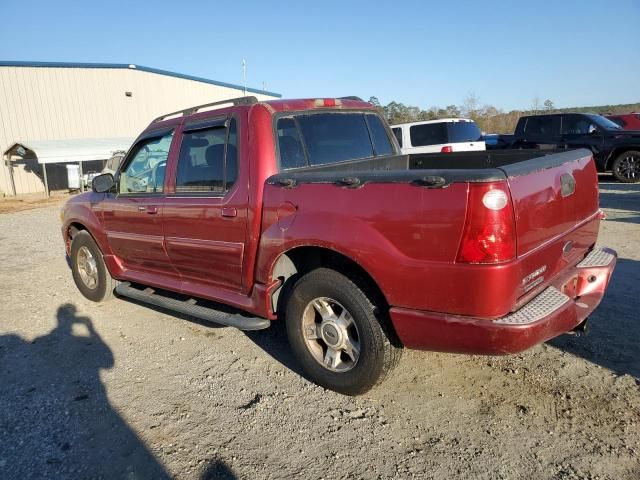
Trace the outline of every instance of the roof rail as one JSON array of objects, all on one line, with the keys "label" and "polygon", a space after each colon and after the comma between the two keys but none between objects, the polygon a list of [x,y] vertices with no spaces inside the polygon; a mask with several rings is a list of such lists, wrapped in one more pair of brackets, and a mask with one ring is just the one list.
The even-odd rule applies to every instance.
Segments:
[{"label": "roof rail", "polygon": [[344,97],[339,97],[339,99],[344,100],[351,100],[360,101],[364,101],[363,99],[357,96],[342,96]]},{"label": "roof rail", "polygon": [[173,112],[162,115],[154,119],[151,123],[155,123],[163,120],[168,117],[177,116],[187,116],[196,113],[203,108],[231,104],[234,106],[245,105],[250,105],[258,103],[258,99],[254,96],[245,96],[226,100],[209,103],[191,107],[186,109]]}]

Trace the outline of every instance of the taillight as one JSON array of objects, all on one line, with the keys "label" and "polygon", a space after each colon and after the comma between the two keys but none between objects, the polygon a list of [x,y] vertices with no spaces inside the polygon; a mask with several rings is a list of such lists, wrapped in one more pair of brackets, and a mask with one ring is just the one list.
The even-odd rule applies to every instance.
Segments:
[{"label": "taillight", "polygon": [[441,153],[452,153],[453,151],[453,147],[449,145],[448,145],[441,147]]},{"label": "taillight", "polygon": [[318,107],[331,107],[340,106],[342,103],[340,99],[330,98],[327,98],[323,99],[316,99],[315,102],[315,106]]},{"label": "taillight", "polygon": [[469,190],[468,201],[463,234],[457,257],[457,262],[474,263],[497,263],[507,261],[515,258],[516,252],[515,229],[512,205],[506,182],[496,182],[494,183],[485,183],[469,184]]}]

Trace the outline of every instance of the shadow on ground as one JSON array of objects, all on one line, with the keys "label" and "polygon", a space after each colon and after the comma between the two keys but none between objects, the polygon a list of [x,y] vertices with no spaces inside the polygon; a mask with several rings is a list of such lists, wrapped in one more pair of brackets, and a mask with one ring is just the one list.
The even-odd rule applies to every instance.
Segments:
[{"label": "shadow on ground", "polygon": [[624,222],[636,224],[640,224],[640,183],[632,184],[628,184],[616,182],[604,182],[602,177],[599,185],[600,191],[600,206],[606,209],[615,210],[608,214],[607,221]]},{"label": "shadow on ground", "polygon": [[286,329],[286,325],[283,319],[279,319],[272,322],[272,324],[267,330],[251,331],[244,331],[245,335],[255,344],[281,364],[293,372],[310,381],[311,381],[301,367],[289,345]]},{"label": "shadow on ground", "polygon": [[164,468],[110,404],[100,377],[100,370],[113,368],[114,360],[112,352],[94,329],[90,318],[76,315],[76,307],[70,304],[59,306],[57,313],[57,326],[50,332],[29,342],[16,335],[0,335],[0,478],[106,478],[155,479],[170,478]]},{"label": "shadow on ground", "polygon": [[602,302],[589,319],[588,334],[579,336],[564,335],[547,342],[553,346],[608,369],[619,375],[629,374],[640,380],[640,318],[637,312],[638,293],[640,289],[640,262],[623,258],[619,258],[608,289]]}]

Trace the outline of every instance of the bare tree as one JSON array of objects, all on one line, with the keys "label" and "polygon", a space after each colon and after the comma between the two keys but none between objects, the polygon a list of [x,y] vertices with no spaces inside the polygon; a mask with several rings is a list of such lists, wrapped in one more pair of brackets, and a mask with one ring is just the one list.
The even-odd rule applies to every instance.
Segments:
[{"label": "bare tree", "polygon": [[477,96],[475,92],[472,91],[467,94],[463,100],[463,104],[461,108],[463,114],[467,117],[474,119],[477,117],[478,109],[480,101],[479,97]]},{"label": "bare tree", "polygon": [[541,109],[541,104],[540,99],[538,95],[535,95],[532,100],[531,111],[535,114],[539,113]]}]

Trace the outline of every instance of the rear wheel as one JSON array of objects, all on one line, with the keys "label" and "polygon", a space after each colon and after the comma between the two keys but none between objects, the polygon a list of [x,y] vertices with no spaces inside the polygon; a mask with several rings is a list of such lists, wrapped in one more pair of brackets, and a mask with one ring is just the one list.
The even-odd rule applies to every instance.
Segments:
[{"label": "rear wheel", "polygon": [[617,180],[624,183],[635,183],[640,181],[640,151],[627,151],[618,155],[615,159],[612,165],[612,173]]},{"label": "rear wheel", "polygon": [[286,324],[290,344],[305,371],[313,381],[322,386],[347,395],[357,395],[365,392],[383,380],[400,359],[401,349],[393,346],[381,325],[382,314],[369,296],[347,277],[333,270],[320,268],[305,275],[297,281],[289,298],[286,313]]},{"label": "rear wheel", "polygon": [[87,231],[79,231],[73,237],[71,245],[71,264],[73,277],[77,287],[84,296],[88,299],[95,302],[100,302],[111,298],[117,281],[112,278],[107,269],[103,259],[102,254],[97,245],[91,236]]}]

